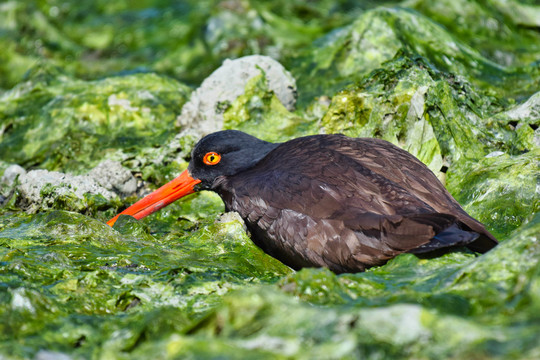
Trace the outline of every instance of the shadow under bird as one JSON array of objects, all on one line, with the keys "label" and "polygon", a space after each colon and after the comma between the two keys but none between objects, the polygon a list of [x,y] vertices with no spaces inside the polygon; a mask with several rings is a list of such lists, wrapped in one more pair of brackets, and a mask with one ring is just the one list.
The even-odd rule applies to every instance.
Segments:
[{"label": "shadow under bird", "polygon": [[239,131],[227,130],[211,134],[200,140],[194,148],[188,168],[180,176],[139,201],[108,222],[112,227],[119,215],[124,214],[140,219],[195,191],[208,190],[216,192],[224,201],[227,211],[237,211],[245,221],[253,242],[267,253],[294,269],[306,267],[326,267],[337,273],[362,271],[372,266],[381,265],[401,253],[434,254],[456,247],[464,246],[476,252],[484,253],[497,245],[497,241],[480,222],[468,215],[429,169],[411,154],[383,140],[368,138],[350,138],[343,135],[317,135],[298,138],[282,143],[266,142]]}]

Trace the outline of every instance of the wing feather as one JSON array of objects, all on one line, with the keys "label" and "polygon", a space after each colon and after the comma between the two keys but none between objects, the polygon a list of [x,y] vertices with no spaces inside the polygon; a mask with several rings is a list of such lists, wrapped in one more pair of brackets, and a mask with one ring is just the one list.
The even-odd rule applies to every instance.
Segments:
[{"label": "wing feather", "polygon": [[[400,253],[422,249],[427,251],[433,248],[452,246],[452,237],[457,234],[455,244],[464,244],[476,240],[476,236],[459,235],[467,230],[475,231],[488,240],[488,245],[494,246],[496,241],[479,222],[469,216],[451,196],[430,170],[410,154],[384,141],[375,139],[355,139],[335,135],[300,138],[282,144],[272,151],[254,167],[239,174],[220,179],[216,186],[229,209],[237,211],[245,219],[257,245],[293,268],[308,266],[326,266],[337,272],[363,270],[367,267],[381,264]],[[449,228],[453,229],[439,239],[433,237]],[[234,189],[234,194],[226,193],[228,189]]]}]

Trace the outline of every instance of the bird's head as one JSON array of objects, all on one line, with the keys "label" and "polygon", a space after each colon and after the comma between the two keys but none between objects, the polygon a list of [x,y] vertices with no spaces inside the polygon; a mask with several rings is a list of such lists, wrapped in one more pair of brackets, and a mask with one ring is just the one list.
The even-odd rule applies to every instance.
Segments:
[{"label": "bird's head", "polygon": [[224,130],[206,136],[197,143],[192,152],[192,157],[188,167],[188,171],[193,178],[200,180],[200,184],[196,186],[197,190],[207,189],[211,189],[215,179],[220,176],[228,176],[237,174],[251,167],[257,163],[271,150],[277,145],[264,141],[240,131],[232,130]]},{"label": "bird's head", "polygon": [[130,215],[136,218],[140,219],[153,213],[175,201],[187,195],[200,190],[211,189],[214,182],[218,177],[235,175],[251,167],[261,160],[267,153],[277,146],[277,144],[266,142],[240,131],[232,130],[224,130],[206,136],[197,143],[192,152],[192,157],[187,170],[183,172],[176,178],[134,204],[107,222],[111,226],[115,223],[119,215]]}]

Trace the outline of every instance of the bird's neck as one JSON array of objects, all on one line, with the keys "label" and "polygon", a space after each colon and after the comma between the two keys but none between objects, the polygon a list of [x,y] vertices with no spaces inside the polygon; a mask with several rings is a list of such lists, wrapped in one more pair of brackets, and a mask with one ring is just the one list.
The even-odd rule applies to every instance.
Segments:
[{"label": "bird's neck", "polygon": [[261,161],[273,150],[281,144],[279,143],[261,142],[259,146],[249,149],[249,154],[244,154],[245,158],[249,158],[249,161],[241,164],[237,169],[238,169],[233,175],[224,175],[216,177],[210,187],[210,190],[216,192],[222,199],[226,205],[227,211],[236,210],[233,205],[236,194],[234,188],[231,184],[231,179],[241,175],[244,172],[254,167]]},{"label": "bird's neck", "polygon": [[236,197],[236,193],[234,189],[230,183],[230,178],[227,176],[218,176],[214,181],[210,189],[209,190],[214,192],[218,194],[222,200],[225,206],[225,212],[233,211],[237,211],[235,204],[237,204]]}]

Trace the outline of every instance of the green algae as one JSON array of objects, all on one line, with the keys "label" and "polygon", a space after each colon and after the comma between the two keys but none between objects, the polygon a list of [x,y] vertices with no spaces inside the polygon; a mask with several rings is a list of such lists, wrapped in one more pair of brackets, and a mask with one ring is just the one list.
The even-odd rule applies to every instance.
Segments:
[{"label": "green algae", "polygon": [[70,211],[79,213],[83,213],[90,216],[95,215],[100,211],[104,211],[112,207],[111,211],[106,212],[109,214],[119,208],[121,204],[118,199],[107,200],[103,195],[99,194],[85,193],[82,198],[76,195],[70,185],[62,184],[59,186],[54,186],[50,184],[46,184],[40,191],[40,196],[42,201],[38,208],[26,211],[34,213],[38,211],[44,211],[56,209]]},{"label": "green algae", "polygon": [[[536,339],[538,328],[538,313],[528,304],[538,296],[539,266],[538,218],[489,255],[481,257],[470,255],[451,254],[439,259],[417,261],[412,255],[403,255],[394,260],[386,268],[379,268],[361,274],[337,276],[325,269],[306,269],[288,276],[278,284],[244,288],[228,293],[218,307],[204,316],[186,332],[179,331],[154,343],[148,342],[133,351],[132,357],[143,357],[153,353],[165,358],[208,356],[217,352],[228,358],[295,358],[300,359],[323,358],[421,358],[469,357],[476,358],[533,357],[540,351]],[[501,255],[513,257],[503,269],[497,266]],[[509,315],[502,317],[496,315],[500,311]],[[523,324],[526,317],[531,320]],[[501,270],[494,273],[494,267]]]},{"label": "green algae", "polygon": [[81,172],[91,166],[95,165],[107,155],[118,150],[128,155],[136,147],[156,147],[171,137],[171,129],[174,125],[174,119],[190,92],[189,88],[173,80],[153,74],[138,74],[115,77],[89,82],[71,78],[58,73],[58,71],[38,68],[26,81],[0,96],[0,119],[3,129],[0,139],[0,154],[4,160],[27,167],[36,166],[50,170],[66,170]]},{"label": "green algae", "polygon": [[[404,54],[398,54],[395,59],[384,64],[383,68],[375,71],[358,86],[342,91],[333,97],[331,104],[320,124],[327,133],[343,133],[350,136],[371,137],[380,137],[407,150],[424,162],[437,174],[443,166],[448,167],[453,161],[462,158],[478,158],[487,154],[498,146],[498,139],[483,124],[482,115],[487,114],[491,104],[489,99],[484,99],[467,83],[432,70],[422,58],[412,59]],[[478,141],[469,142],[472,137]]]},{"label": "green algae", "polygon": [[[322,305],[340,303],[358,307],[387,305],[397,303],[413,303],[448,314],[473,316],[479,321],[502,321],[491,317],[498,311],[529,311],[527,300],[530,295],[527,291],[529,282],[538,275],[539,266],[538,257],[539,247],[538,243],[539,215],[513,233],[507,240],[488,254],[478,257],[472,254],[459,252],[451,253],[435,259],[421,259],[409,254],[400,255],[385,266],[371,269],[364,273],[337,276],[326,270],[305,269],[282,279],[279,285],[284,290],[311,302]],[[504,260],[504,266],[496,265]]]},{"label": "green algae", "polygon": [[20,82],[22,76],[38,61],[44,60],[49,64],[63,67],[71,76],[94,79],[134,69],[138,71],[156,71],[173,76],[182,81],[198,84],[227,58],[253,54],[266,54],[279,58],[287,58],[293,55],[298,48],[306,45],[333,28],[344,25],[363,9],[373,7],[371,2],[357,4],[349,0],[336,1],[324,0],[313,4],[298,0],[283,0],[268,2],[247,1],[189,0],[179,2],[163,0],[153,1],[148,0],[81,3],[73,0],[59,2],[43,0],[20,1],[10,0],[0,5],[0,43],[5,50],[0,55],[0,88],[7,89]]},{"label": "green algae", "polygon": [[2,325],[2,341],[15,338],[20,339],[19,344],[12,343],[3,350],[24,357],[26,347],[52,346],[61,351],[79,348],[75,353],[90,355],[98,344],[104,344],[104,354],[113,347],[120,352],[134,346],[139,337],[164,334],[180,330],[188,331],[193,322],[209,311],[225,293],[248,283],[268,282],[290,272],[287,267],[265,254],[252,243],[238,221],[218,222],[209,219],[196,231],[183,238],[175,237],[156,238],[149,233],[147,227],[129,217],[121,217],[114,229],[101,222],[79,214],[62,211],[55,211],[33,215],[5,216],[0,219],[0,242],[2,246]]},{"label": "green algae", "polygon": [[434,70],[421,58],[410,59],[406,54],[400,53],[358,84],[336,94],[321,122],[322,129],[330,133],[343,133],[350,136],[379,137],[389,141],[409,151],[421,160],[443,180],[447,180],[450,191],[469,213],[487,225],[499,237],[505,237],[538,211],[539,194],[537,189],[539,156],[537,143],[539,118],[536,94],[521,104],[500,113],[501,104],[473,87],[464,80]]},{"label": "green algae", "polygon": [[[176,136],[175,119],[192,90],[182,83],[198,83],[227,57],[254,53],[271,54],[280,59],[298,80],[299,109],[289,113],[266,86],[264,73],[248,82],[244,95],[224,107],[225,128],[241,129],[269,141],[282,141],[297,136],[321,132],[385,138],[415,154],[443,179],[456,199],[502,241],[500,245],[483,256],[461,250],[428,260],[407,253],[364,273],[336,275],[325,269],[305,269],[295,272],[257,249],[235,216],[221,216],[225,208],[217,195],[207,192],[193,194],[140,221],[122,215],[112,229],[103,222],[136,198],[106,200],[99,196],[52,198],[35,215],[22,212],[17,203],[17,185],[0,184],[0,357],[11,359],[67,356],[76,359],[200,358],[343,359],[539,358],[540,320],[540,230],[538,180],[539,66],[538,6],[531,1],[406,1],[391,9],[375,2],[293,1],[171,2],[146,0],[133,2],[11,1],[0,4],[0,86],[7,90],[0,92],[0,175],[11,164],[83,174],[104,157],[119,161],[151,189],[165,183],[185,169],[196,138]],[[45,186],[43,196],[48,199],[55,189]]]},{"label": "green algae", "polygon": [[[538,9],[533,6],[517,2],[490,1],[476,2],[464,0],[452,1],[441,1],[433,2],[421,0],[406,1],[405,6],[412,8],[427,16],[451,31],[454,36],[478,50],[485,57],[501,65],[510,66],[526,65],[538,60],[540,53],[540,37],[538,32],[530,31],[531,27],[538,26]],[[497,32],[497,37],[492,37],[493,31]]]},{"label": "green algae", "polygon": [[[472,162],[468,162],[456,168],[449,173],[447,185],[449,189],[469,213],[488,226],[496,236],[505,238],[512,231],[528,220],[531,215],[540,212],[540,199],[538,191],[540,156],[540,149],[537,148],[524,154],[512,156],[505,154],[497,154]],[[489,209],[487,212],[481,209]]]},{"label": "green algae", "polygon": [[284,141],[300,135],[312,134],[317,132],[315,123],[305,119],[296,114],[288,111],[273,92],[268,89],[267,82],[264,74],[261,69],[261,74],[250,79],[246,85],[244,94],[239,96],[224,112],[224,129],[237,129],[248,133],[267,141],[274,142]]},{"label": "green algae", "polygon": [[[332,96],[341,88],[357,81],[384,62],[393,58],[401,50],[420,55],[428,61],[429,65],[439,70],[461,76],[478,86],[502,97],[517,97],[529,94],[539,87],[539,67],[534,63],[519,67],[506,67],[484,57],[474,48],[456,38],[453,33],[449,32],[431,19],[409,8],[378,8],[365,12],[351,25],[339,29],[318,40],[314,45],[299,56],[291,70],[296,77],[301,101],[309,101],[312,97],[324,95]],[[537,51],[537,40],[526,42],[528,50]],[[537,38],[538,34],[531,31],[531,36]]]}]

